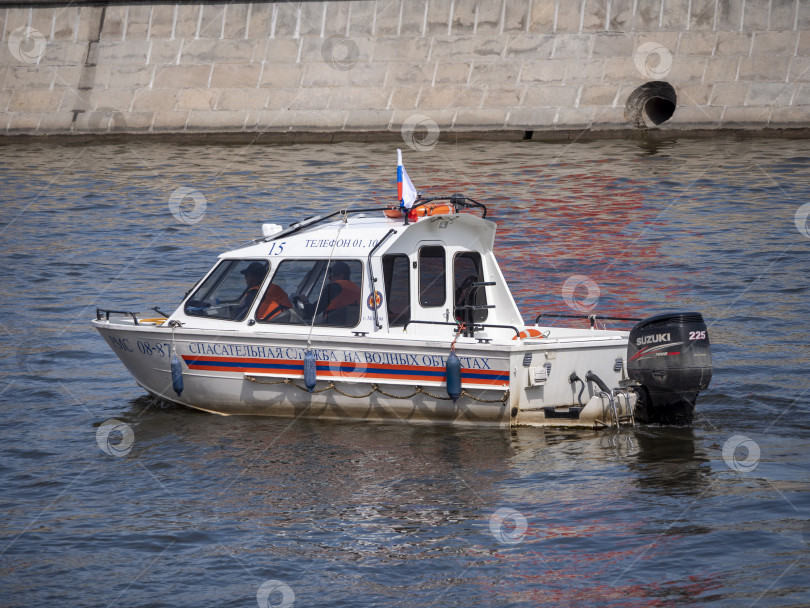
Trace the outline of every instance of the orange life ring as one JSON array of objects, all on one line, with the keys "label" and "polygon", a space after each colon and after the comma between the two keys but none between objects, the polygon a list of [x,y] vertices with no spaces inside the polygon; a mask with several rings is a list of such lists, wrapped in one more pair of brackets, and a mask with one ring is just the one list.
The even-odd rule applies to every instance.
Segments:
[{"label": "orange life ring", "polygon": [[391,208],[385,209],[384,212],[385,217],[390,218],[402,218],[402,213],[399,207],[392,207]]},{"label": "orange life ring", "polygon": [[532,328],[528,328],[520,332],[519,335],[512,338],[513,340],[529,338],[544,338],[543,332],[541,330]]},{"label": "orange life ring", "polygon": [[429,205],[428,214],[430,216],[451,214],[456,212],[452,204],[436,204],[434,205]]}]

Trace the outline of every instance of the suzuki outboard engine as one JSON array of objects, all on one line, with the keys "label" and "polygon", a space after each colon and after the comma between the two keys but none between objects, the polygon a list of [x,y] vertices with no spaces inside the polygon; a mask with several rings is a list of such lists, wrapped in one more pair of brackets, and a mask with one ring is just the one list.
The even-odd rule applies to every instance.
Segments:
[{"label": "suzuki outboard engine", "polygon": [[638,323],[630,332],[627,357],[627,370],[629,377],[642,386],[636,388],[639,398],[635,413],[636,419],[645,422],[683,425],[692,423],[696,398],[699,392],[707,388],[712,376],[712,367],[710,345],[706,325],[700,312],[662,314],[650,317]]}]

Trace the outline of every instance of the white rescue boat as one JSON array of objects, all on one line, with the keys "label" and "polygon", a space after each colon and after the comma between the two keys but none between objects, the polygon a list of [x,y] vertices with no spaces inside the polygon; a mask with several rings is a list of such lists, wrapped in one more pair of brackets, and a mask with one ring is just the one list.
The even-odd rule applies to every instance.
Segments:
[{"label": "white rescue boat", "polygon": [[700,313],[669,313],[646,318],[627,332],[598,328],[607,317],[588,316],[590,328],[567,328],[541,324],[544,314],[526,327],[492,252],[496,225],[486,218],[486,206],[461,195],[416,200],[409,208],[346,209],[307,219],[286,228],[265,223],[262,238],[223,255],[168,319],[145,318],[137,313],[98,309],[93,323],[138,383],[153,396],[216,414],[510,426],[543,425],[601,428],[643,422],[691,424],[697,396],[710,382],[712,370],[709,338]]}]

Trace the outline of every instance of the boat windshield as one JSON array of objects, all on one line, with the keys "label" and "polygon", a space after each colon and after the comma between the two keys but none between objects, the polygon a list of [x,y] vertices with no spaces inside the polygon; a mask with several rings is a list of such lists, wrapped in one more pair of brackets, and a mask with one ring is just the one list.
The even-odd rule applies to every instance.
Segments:
[{"label": "boat windshield", "polygon": [[354,327],[360,322],[362,284],[362,263],[358,260],[304,260],[288,259],[280,263],[257,308],[256,321],[260,323],[309,325],[314,322],[315,326]]},{"label": "boat windshield", "polygon": [[186,302],[184,309],[186,315],[237,321],[243,320],[250,309],[269,270],[270,265],[267,261],[251,260],[223,260]]}]

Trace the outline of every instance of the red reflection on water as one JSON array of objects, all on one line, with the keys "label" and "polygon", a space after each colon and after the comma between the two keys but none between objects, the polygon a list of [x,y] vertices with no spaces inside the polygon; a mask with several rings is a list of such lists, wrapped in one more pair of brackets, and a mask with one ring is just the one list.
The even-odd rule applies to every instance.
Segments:
[{"label": "red reflection on water", "polygon": [[[707,592],[724,587],[719,575],[709,573],[684,579],[639,583],[638,578],[649,580],[648,564],[662,559],[670,545],[677,545],[678,535],[661,536],[638,547],[640,521],[635,525],[626,524],[620,529],[616,529],[616,521],[606,521],[567,526],[556,524],[541,528],[529,527],[520,548],[542,545],[543,549],[516,551],[495,555],[509,565],[510,576],[494,585],[489,581],[481,581],[482,586],[501,600],[528,602],[535,606],[591,606],[600,605],[632,608],[670,606],[674,598],[694,600]],[[596,538],[600,547],[611,541],[620,548],[612,550],[591,550],[581,543],[553,543],[559,539],[585,539]]]},{"label": "red reflection on water", "polygon": [[[673,285],[656,286],[654,303],[639,295],[645,278],[653,275],[659,253],[660,240],[652,238],[664,223],[656,219],[659,212],[648,200],[652,195],[643,191],[643,181],[622,179],[599,172],[572,172],[549,179],[538,185],[503,178],[497,174],[487,174],[486,190],[506,195],[481,200],[490,206],[490,218],[499,224],[495,247],[496,255],[514,297],[527,321],[532,321],[537,313],[589,314],[639,317],[677,295]],[[583,275],[597,284],[599,293],[597,302],[586,301],[587,289],[582,285],[568,298],[581,305],[573,307],[566,303],[562,286],[573,275]],[[431,190],[438,192],[470,191],[475,185],[457,180],[441,180],[438,175]],[[527,198],[526,187],[533,187],[537,190]],[[581,171],[581,166],[571,165],[573,171]],[[555,324],[551,318],[543,324]]]},{"label": "red reflection on water", "polygon": [[689,582],[664,580],[658,583],[634,583],[620,580],[614,585],[598,583],[560,568],[555,568],[530,577],[522,577],[519,585],[509,584],[490,589],[493,595],[498,595],[498,601],[525,602],[537,607],[582,606],[607,606],[619,608],[650,608],[672,606],[674,601],[685,601],[689,605],[702,595],[722,587],[721,583],[713,580],[711,576],[688,578]]},{"label": "red reflection on water", "polygon": [[[664,195],[649,191],[646,181],[610,175],[610,158],[585,163],[525,164],[510,167],[509,176],[490,169],[502,163],[486,161],[463,162],[467,174],[459,167],[449,175],[445,168],[420,166],[417,190],[425,197],[461,192],[489,206],[488,218],[498,223],[498,231],[495,242],[495,253],[511,291],[526,321],[531,324],[539,312],[567,314],[642,317],[671,307],[666,302],[679,299],[678,284],[662,278],[656,271],[661,245],[669,240],[661,236],[669,222],[658,218],[671,201],[661,200]],[[595,282],[599,290],[598,301],[573,309],[563,297],[563,284],[574,275],[583,275]],[[389,189],[374,189],[373,196],[383,202],[395,203]],[[588,293],[583,285],[572,293],[573,301],[583,303]],[[540,322],[545,325],[572,324],[571,320],[557,320],[550,318]],[[633,323],[606,322],[608,327],[629,328]],[[516,174],[526,176],[523,180],[515,179]]]}]

